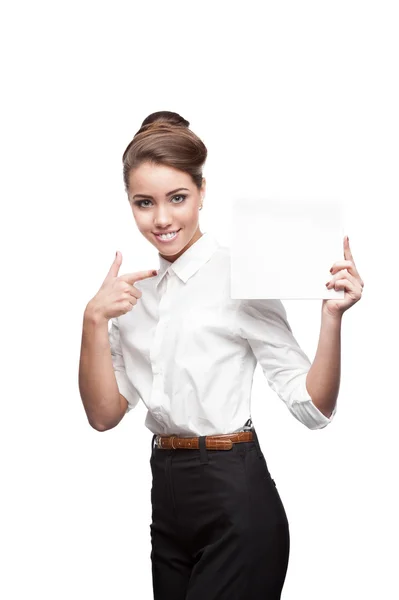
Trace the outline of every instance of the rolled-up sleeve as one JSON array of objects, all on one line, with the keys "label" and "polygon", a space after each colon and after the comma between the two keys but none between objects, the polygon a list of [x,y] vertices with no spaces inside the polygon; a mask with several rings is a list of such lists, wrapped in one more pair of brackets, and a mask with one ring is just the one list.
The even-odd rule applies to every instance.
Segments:
[{"label": "rolled-up sleeve", "polygon": [[310,429],[321,429],[328,425],[333,419],[336,412],[336,405],[330,417],[326,417],[314,404],[307,390],[306,383],[307,374],[311,366],[311,362],[296,340],[287,319],[285,308],[280,299],[245,299],[240,301],[237,312],[238,335],[248,341],[253,353],[261,367],[270,387],[286,405],[294,417]]},{"label": "rolled-up sleeve", "polygon": [[110,321],[111,325],[108,331],[109,340],[110,344],[112,361],[119,392],[125,397],[128,403],[127,412],[128,412],[136,406],[141,398],[136,389],[130,380],[126,372],[121,343],[119,327],[117,318],[112,318]]}]

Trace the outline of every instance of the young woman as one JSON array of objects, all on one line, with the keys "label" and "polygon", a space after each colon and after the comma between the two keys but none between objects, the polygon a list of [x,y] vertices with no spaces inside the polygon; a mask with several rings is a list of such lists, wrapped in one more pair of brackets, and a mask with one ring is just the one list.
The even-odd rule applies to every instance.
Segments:
[{"label": "young woman", "polygon": [[153,434],[151,446],[152,491],[151,554],[154,600],[278,600],[281,594],[288,566],[290,540],[287,516],[274,480],[270,473],[251,420],[251,391],[253,374],[258,360],[270,385],[295,418],[311,429],[323,428],[334,418],[339,382],[339,331],[342,312],[360,298],[363,284],[355,268],[347,241],[345,260],[333,266],[332,285],[349,290],[344,301],[323,300],[323,327],[318,361],[308,379],[311,363],[294,338],[281,300],[235,300],[230,298],[230,250],[220,245],[212,235],[200,232],[199,217],[206,191],[202,170],[208,152],[202,141],[188,128],[189,123],[177,114],[164,111],[148,116],[123,154],[124,185],[138,230],[159,252],[159,270],[119,275],[122,258],[118,252],[103,285],[85,309],[79,383],[81,395],[90,424],[100,430],[112,428],[142,399],[148,409],[145,425]]}]

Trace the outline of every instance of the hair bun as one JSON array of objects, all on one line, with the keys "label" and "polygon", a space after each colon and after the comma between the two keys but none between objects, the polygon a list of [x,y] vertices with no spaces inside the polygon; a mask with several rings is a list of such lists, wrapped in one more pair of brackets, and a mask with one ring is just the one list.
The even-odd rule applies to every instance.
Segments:
[{"label": "hair bun", "polygon": [[189,127],[189,122],[177,113],[168,111],[159,111],[150,114],[142,123],[140,131],[151,128],[167,128],[171,126],[178,126]]}]

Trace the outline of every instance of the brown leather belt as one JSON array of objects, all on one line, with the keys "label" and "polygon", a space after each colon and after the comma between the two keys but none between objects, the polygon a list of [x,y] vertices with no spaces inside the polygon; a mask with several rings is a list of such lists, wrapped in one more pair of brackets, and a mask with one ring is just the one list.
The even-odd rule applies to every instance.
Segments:
[{"label": "brown leather belt", "polygon": [[[222,450],[231,450],[233,443],[248,442],[253,440],[253,435],[252,431],[244,431],[235,433],[215,435],[205,437],[205,446],[207,449]],[[169,436],[165,436],[157,435],[155,439],[155,446],[159,449],[199,449],[199,437],[180,437],[175,435]]]}]

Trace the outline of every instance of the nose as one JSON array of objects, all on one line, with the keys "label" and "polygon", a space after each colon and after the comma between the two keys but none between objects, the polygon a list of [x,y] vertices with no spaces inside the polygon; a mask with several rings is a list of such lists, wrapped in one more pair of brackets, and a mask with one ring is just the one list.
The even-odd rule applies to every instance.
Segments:
[{"label": "nose", "polygon": [[162,209],[158,209],[158,211],[155,216],[154,221],[154,226],[162,228],[170,226],[171,220],[166,209]]},{"label": "nose", "polygon": [[154,221],[154,230],[158,230],[169,229],[171,226],[171,222],[168,220],[158,220]]}]

